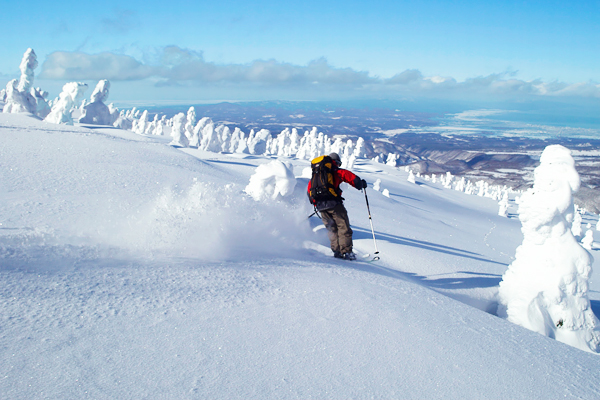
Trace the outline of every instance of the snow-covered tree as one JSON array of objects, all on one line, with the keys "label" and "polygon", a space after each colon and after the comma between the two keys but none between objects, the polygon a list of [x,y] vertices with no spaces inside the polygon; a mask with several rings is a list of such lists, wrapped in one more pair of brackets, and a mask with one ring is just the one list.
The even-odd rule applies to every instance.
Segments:
[{"label": "snow-covered tree", "polygon": [[71,115],[72,110],[79,101],[87,88],[87,84],[79,82],[71,82],[64,85],[57,101],[54,103],[51,111],[45,119],[45,121],[57,124],[73,125],[73,121]]},{"label": "snow-covered tree", "polygon": [[239,147],[240,143],[240,142],[244,140],[244,132],[240,130],[237,126],[232,134],[228,151],[231,153],[235,153]]},{"label": "snow-covered tree", "polygon": [[416,183],[416,181],[414,173],[413,173],[411,169],[409,172],[408,179],[407,177],[408,182],[415,183]]},{"label": "snow-covered tree", "polygon": [[251,196],[257,201],[264,201],[269,199],[274,200],[290,195],[293,192],[296,185],[296,179],[293,172],[293,166],[289,163],[284,163],[278,160],[274,160],[266,164],[259,165],[256,169],[244,191]]},{"label": "snow-covered tree", "polygon": [[29,92],[32,87],[34,79],[34,70],[38,65],[37,57],[33,49],[28,48],[23,57],[21,62],[20,67],[21,74],[18,86],[18,90],[22,92]]},{"label": "snow-covered tree", "polygon": [[499,208],[498,215],[500,216],[507,217],[508,215],[509,200],[508,193],[509,192],[505,191],[503,196],[499,203]]},{"label": "snow-covered tree", "polygon": [[377,178],[373,185],[373,189],[377,191],[380,191],[381,187],[380,184],[381,186],[381,179]]},{"label": "snow-covered tree", "polygon": [[386,163],[387,165],[395,167],[398,159],[399,157],[399,155],[395,153],[389,153],[387,157]]},{"label": "snow-covered tree", "polygon": [[110,109],[105,103],[109,96],[110,84],[109,80],[100,80],[96,86],[90,98],[90,102],[83,107],[81,116],[78,122],[83,123],[101,125],[112,125],[114,121]]},{"label": "snow-covered tree", "polygon": [[517,249],[515,259],[505,273],[499,288],[499,299],[505,310],[509,321],[584,350],[595,352],[600,351],[600,325],[591,308],[587,293],[589,278],[591,274],[592,256],[575,239],[571,231],[574,209],[572,194],[579,189],[580,179],[569,150],[559,145],[547,146],[541,156],[539,165],[534,172],[534,185],[521,198],[519,204],[519,218],[522,222],[523,242]]},{"label": "snow-covered tree", "polygon": [[574,215],[571,231],[575,237],[581,237],[582,233],[582,217],[576,205]]},{"label": "snow-covered tree", "polygon": [[461,177],[461,179],[457,181],[454,187],[455,190],[457,191],[464,192],[466,188],[467,185],[465,177]]},{"label": "snow-covered tree", "polygon": [[262,155],[266,152],[267,148],[267,141],[271,136],[270,131],[265,129],[261,129],[260,131],[256,133],[252,139],[248,141],[248,146],[250,154]]},{"label": "snow-covered tree", "polygon": [[49,92],[45,91],[38,87],[39,88],[31,88],[30,93],[33,96],[36,103],[36,109],[35,114],[43,119],[50,113],[51,109],[50,105],[48,103],[48,98]]},{"label": "snow-covered tree", "polygon": [[360,136],[357,140],[353,153],[356,159],[357,158],[362,158],[366,157],[364,146],[365,140],[361,137]]},{"label": "snow-covered tree", "polygon": [[121,129],[127,130],[131,130],[133,127],[133,121],[131,117],[130,118],[130,113],[124,111],[124,110],[119,113],[119,115],[113,124],[114,127]]},{"label": "snow-covered tree", "polygon": [[197,120],[195,108],[193,106],[188,109],[187,113],[187,117],[185,127],[185,134],[189,141],[191,141],[193,136],[194,136],[194,129],[197,123]]},{"label": "snow-covered tree", "polygon": [[581,242],[583,247],[589,251],[591,252],[594,239],[593,235],[593,231],[590,229],[588,229],[585,234]]},{"label": "snow-covered tree", "polygon": [[228,152],[231,144],[232,133],[229,127],[225,125],[223,125],[220,133],[221,143],[221,152]]},{"label": "snow-covered tree", "polygon": [[189,142],[189,146],[198,148],[201,147],[201,143],[203,134],[203,130],[205,126],[212,122],[211,118],[205,117],[199,120],[194,127],[192,132],[192,136]]},{"label": "snow-covered tree", "polygon": [[146,131],[148,124],[149,126],[148,117],[148,111],[146,110],[145,109],[139,119],[135,120],[133,120],[132,125],[132,131],[139,134],[144,134]]},{"label": "snow-covered tree", "polygon": [[3,113],[35,113],[37,105],[32,95],[28,92],[22,92],[17,89],[19,84],[17,79],[9,81],[4,92],[6,93],[5,104],[3,108]]},{"label": "snow-covered tree", "polygon": [[221,152],[221,143],[220,138],[216,130],[215,125],[212,121],[203,128],[202,133],[202,140],[200,148],[203,150],[213,152]]},{"label": "snow-covered tree", "polygon": [[3,110],[4,113],[28,113],[35,114],[43,118],[49,113],[49,107],[46,101],[47,93],[38,88],[33,88],[34,76],[34,70],[38,65],[37,57],[33,49],[29,48],[24,54],[20,66],[21,75],[19,80],[13,80],[8,83],[4,92],[3,99],[5,103]]},{"label": "snow-covered tree", "polygon": [[179,113],[173,117],[173,124],[171,132],[171,136],[173,139],[170,144],[170,145],[178,147],[188,147],[188,140],[185,134],[186,115],[182,113]]}]

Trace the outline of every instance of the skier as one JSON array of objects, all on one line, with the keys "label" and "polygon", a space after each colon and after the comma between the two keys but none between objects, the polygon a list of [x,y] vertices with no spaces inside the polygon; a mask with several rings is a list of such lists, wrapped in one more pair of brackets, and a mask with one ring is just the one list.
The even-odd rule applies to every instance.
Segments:
[{"label": "skier", "polygon": [[[307,192],[309,199],[317,211],[321,213],[321,218],[328,232],[334,257],[350,260],[355,260],[356,256],[353,252],[352,230],[350,225],[347,211],[343,203],[342,192],[339,186],[341,182],[345,182],[359,190],[367,187],[367,182],[348,170],[341,169],[342,161],[337,153],[332,153],[327,156],[318,157],[312,161],[313,177],[309,182]],[[320,170],[326,175],[323,179],[319,179]],[[318,186],[323,186],[326,190],[318,190]]]}]

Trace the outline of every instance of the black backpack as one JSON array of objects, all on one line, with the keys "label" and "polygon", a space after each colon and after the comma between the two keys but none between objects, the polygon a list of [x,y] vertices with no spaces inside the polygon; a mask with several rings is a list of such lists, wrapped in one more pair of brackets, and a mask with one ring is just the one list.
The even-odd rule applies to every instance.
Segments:
[{"label": "black backpack", "polygon": [[334,186],[334,171],[338,168],[330,156],[325,155],[316,158],[311,161],[312,174],[311,183],[311,188],[309,193],[309,197],[312,204],[316,204],[318,202],[334,200],[341,200],[341,191]]}]

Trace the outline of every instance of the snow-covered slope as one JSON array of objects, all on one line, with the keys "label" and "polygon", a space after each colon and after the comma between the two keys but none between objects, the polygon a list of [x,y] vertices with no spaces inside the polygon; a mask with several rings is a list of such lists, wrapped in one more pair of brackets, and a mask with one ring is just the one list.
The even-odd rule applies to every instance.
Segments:
[{"label": "snow-covered slope", "polygon": [[[600,398],[599,358],[495,317],[497,285],[522,240],[518,219],[498,217],[496,201],[445,189],[429,182],[408,183],[405,171],[363,160],[356,161],[354,171],[371,184],[378,178],[391,197],[371,189],[367,191],[382,260],[375,263],[338,261],[321,253],[328,242],[317,218],[306,219],[312,211],[303,192],[307,179],[299,177],[294,194],[282,201],[257,202],[243,192],[257,166],[272,161],[262,157],[208,153],[194,149],[176,150],[159,137],[151,138],[116,129],[56,126],[22,115],[0,114],[0,388],[4,398],[182,398],[445,398]],[[364,195],[347,186],[344,192],[359,253],[374,252]],[[300,176],[308,161],[286,160],[294,165],[295,176]],[[598,296],[600,288],[592,279],[591,296]]]}]

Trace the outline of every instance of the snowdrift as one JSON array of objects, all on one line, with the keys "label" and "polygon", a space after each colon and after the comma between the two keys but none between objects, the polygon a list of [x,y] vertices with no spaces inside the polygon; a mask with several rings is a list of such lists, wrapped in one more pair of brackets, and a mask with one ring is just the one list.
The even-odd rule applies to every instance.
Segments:
[{"label": "snowdrift", "polygon": [[[512,197],[506,218],[498,215],[497,201],[484,197],[470,196],[416,176],[415,183],[407,182],[408,172],[358,158],[354,170],[371,184],[379,180],[379,192],[369,188],[369,199],[382,260],[376,263],[338,261],[316,250],[329,243],[318,219],[306,217],[312,212],[304,194],[307,178],[289,173],[307,168],[306,160],[266,158],[243,153],[220,154],[192,148],[178,149],[168,146],[171,138],[145,136],[118,129],[52,125],[24,115],[1,114],[0,183],[0,365],[3,372],[0,391],[7,398],[394,398],[599,398],[600,392],[596,377],[600,358],[528,330],[496,316],[498,285],[523,238]],[[344,190],[358,252],[370,253],[373,244],[362,192]],[[596,296],[600,289],[592,277],[589,296]],[[243,191],[249,186],[259,195],[256,199]],[[597,216],[584,215],[584,222],[597,222]]]}]

